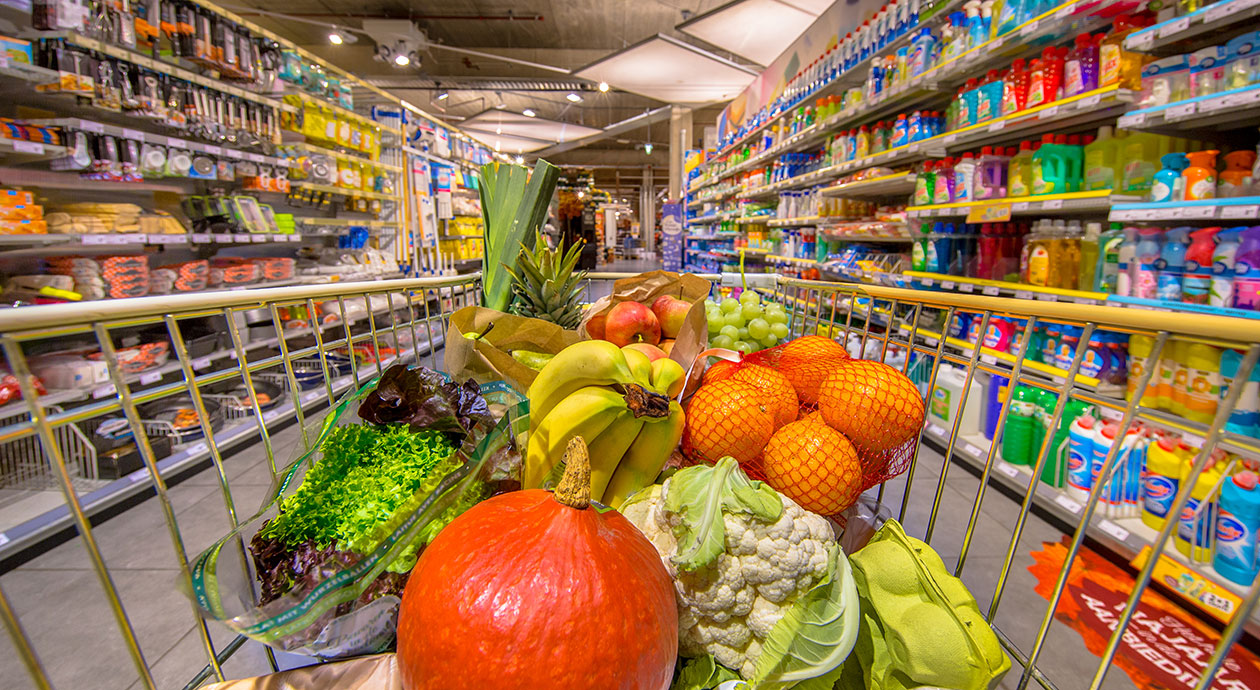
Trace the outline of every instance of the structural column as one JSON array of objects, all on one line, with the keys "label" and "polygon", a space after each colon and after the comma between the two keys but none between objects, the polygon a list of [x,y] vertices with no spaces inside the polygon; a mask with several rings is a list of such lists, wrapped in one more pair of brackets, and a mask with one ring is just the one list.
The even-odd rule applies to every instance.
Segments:
[{"label": "structural column", "polygon": [[692,114],[692,109],[681,106],[671,106],[670,119],[669,162],[669,200],[676,201],[681,199],[684,181],[683,169],[686,153],[692,146],[691,142],[695,139]]}]

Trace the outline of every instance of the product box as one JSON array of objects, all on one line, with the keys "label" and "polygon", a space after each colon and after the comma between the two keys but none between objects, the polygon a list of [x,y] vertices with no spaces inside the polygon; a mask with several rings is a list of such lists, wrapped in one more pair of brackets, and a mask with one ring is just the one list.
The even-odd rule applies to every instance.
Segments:
[{"label": "product box", "polygon": [[34,204],[34,198],[31,192],[23,190],[0,189],[0,206],[6,207],[24,205],[28,206]]},{"label": "product box", "polygon": [[31,64],[34,62],[33,57],[33,50],[30,42],[25,40],[0,35],[0,50],[10,63],[16,63]]}]

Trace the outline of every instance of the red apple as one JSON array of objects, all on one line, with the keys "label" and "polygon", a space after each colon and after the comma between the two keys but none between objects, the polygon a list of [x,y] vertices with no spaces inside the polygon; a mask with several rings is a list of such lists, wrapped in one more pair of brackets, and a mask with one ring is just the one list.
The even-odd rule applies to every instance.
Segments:
[{"label": "red apple", "polygon": [[624,349],[634,349],[646,355],[650,361],[654,361],[667,358],[667,353],[655,345],[643,342],[628,344]]},{"label": "red apple", "polygon": [[660,341],[661,335],[660,323],[648,307],[638,303],[628,301],[619,303],[609,310],[605,323],[605,339],[620,347],[633,343],[644,342],[654,345]]},{"label": "red apple", "polygon": [[605,335],[605,327],[606,315],[597,315],[589,320],[586,325],[587,332],[592,339],[604,339]]},{"label": "red apple", "polygon": [[660,323],[663,337],[669,339],[676,338],[680,331],[692,304],[669,295],[662,295],[655,300],[652,305],[652,311]]}]

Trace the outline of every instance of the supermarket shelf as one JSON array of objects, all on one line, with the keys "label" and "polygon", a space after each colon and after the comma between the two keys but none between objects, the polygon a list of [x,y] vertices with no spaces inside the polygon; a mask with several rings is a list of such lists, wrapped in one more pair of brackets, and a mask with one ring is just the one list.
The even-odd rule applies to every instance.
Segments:
[{"label": "supermarket shelf", "polygon": [[297,96],[304,104],[309,103],[332,110],[339,116],[358,122],[359,124],[376,128],[385,133],[389,133],[400,136],[401,132],[397,129],[384,125],[360,114],[324,99],[317,98],[307,93],[297,91],[284,94],[284,96]]},{"label": "supermarket shelf", "polygon": [[906,271],[901,274],[909,282],[925,288],[929,288],[966,293],[979,292],[988,296],[1005,296],[1024,300],[1037,299],[1043,301],[1069,301],[1081,304],[1100,304],[1106,301],[1109,295],[1105,293],[1060,289],[976,278],[971,278],[926,272]]},{"label": "supermarket shelf", "polygon": [[1227,130],[1260,124],[1260,113],[1256,107],[1260,102],[1260,84],[1171,103],[1166,105],[1132,111],[1120,117],[1117,124],[1120,128],[1179,134],[1192,130],[1198,131],[1209,128]]},{"label": "supermarket shelf", "polygon": [[105,134],[151,144],[238,160],[245,160],[261,164],[284,167],[289,167],[290,159],[262,155],[226,147],[185,140],[181,138],[155,134],[80,118],[54,118],[56,119],[32,120],[32,124],[63,127],[98,134]]},{"label": "supermarket shelf", "polygon": [[794,218],[774,219],[767,222],[768,227],[794,227],[815,225],[825,221],[827,217],[821,216],[803,216]]},{"label": "supermarket shelf", "polygon": [[28,63],[10,60],[7,56],[0,56],[0,76],[18,79],[38,84],[45,84],[56,83],[59,79],[59,74],[56,70],[52,70]]},{"label": "supermarket shelf", "polygon": [[1133,33],[1126,37],[1124,43],[1126,49],[1161,56],[1190,52],[1198,48],[1220,43],[1223,33],[1228,34],[1227,27],[1240,26],[1260,15],[1260,0],[1227,0],[1209,5],[1186,15],[1174,18]]},{"label": "supermarket shelf", "polygon": [[[1053,381],[1062,382],[1067,378],[1068,370],[1038,361],[1025,359],[1023,363],[1023,371],[1038,374]],[[997,366],[998,361],[1013,368],[1017,355],[982,346],[981,351],[981,360],[991,366]],[[1089,391],[1098,391],[1100,385],[1106,386],[1099,379],[1078,373],[1075,378],[1075,384]],[[975,350],[975,344],[958,338],[946,337],[946,344],[968,356]],[[938,332],[921,327],[917,331],[918,337],[923,339],[931,346],[936,345],[942,335]],[[911,331],[910,326],[899,324],[898,329],[908,335]]]},{"label": "supermarket shelf", "polygon": [[832,241],[844,241],[874,243],[908,243],[913,241],[911,237],[907,235],[897,236],[837,233],[827,233],[826,238]]},{"label": "supermarket shelf", "polygon": [[313,154],[326,155],[338,160],[367,165],[395,173],[402,173],[403,167],[384,163],[378,160],[373,160],[364,155],[348,153],[308,142],[288,145]]},{"label": "supermarket shelf", "polygon": [[[927,205],[906,207],[907,218],[951,217],[966,216],[975,209],[984,209],[986,219],[977,222],[999,221],[1008,215],[1039,214],[1074,214],[1105,211],[1111,208],[1117,197],[1112,196],[1111,190],[1097,190],[1085,192],[1001,198],[977,201]],[[1127,201],[1132,198],[1122,197]]]},{"label": "supermarket shelf", "polygon": [[169,75],[192,83],[205,88],[291,113],[299,112],[297,108],[264,95],[245,90],[177,66],[163,60],[154,59],[143,54],[91,38],[74,31],[53,31],[49,32],[37,32],[38,36],[45,38],[62,38],[68,43],[118,59],[163,74]]},{"label": "supermarket shelf", "polygon": [[816,266],[818,263],[816,259],[812,259],[771,255],[767,255],[766,259],[770,262],[775,263],[792,264],[801,265]]},{"label": "supermarket shelf", "polygon": [[731,217],[728,219],[737,224],[766,224],[773,220],[769,215],[759,215],[757,216],[737,216]]},{"label": "supermarket shelf", "polygon": [[1120,203],[1113,206],[1108,220],[1115,221],[1185,222],[1190,221],[1239,220],[1252,220],[1260,218],[1260,196],[1250,196],[1197,201],[1185,201],[1154,203]]},{"label": "supermarket shelf", "polygon": [[[164,182],[144,180],[139,182],[122,182],[86,179],[74,172],[56,172],[47,170],[0,167],[0,185],[22,188],[35,188],[105,192],[165,192],[182,195],[188,194],[188,187],[177,184],[170,178],[162,178]],[[192,181],[190,178],[176,178],[186,183]]]},{"label": "supermarket shelf", "polygon": [[317,192],[335,194],[345,196],[387,201],[397,201],[400,197],[395,194],[387,194],[314,183],[301,181],[295,181],[290,184],[295,189],[308,189]]},{"label": "supermarket shelf", "polygon": [[11,139],[0,139],[0,157],[9,163],[21,163],[61,158],[66,156],[68,149],[63,146]]},{"label": "supermarket shelf", "polygon": [[686,237],[686,241],[710,241],[733,240],[734,238],[742,235],[742,233],[715,233],[708,235],[690,235]]},{"label": "supermarket shelf", "polygon": [[855,198],[894,196],[903,194],[908,195],[913,192],[916,176],[912,173],[899,173],[833,185],[820,190],[820,195]]},{"label": "supermarket shelf", "polygon": [[295,218],[295,222],[300,225],[319,226],[346,227],[362,226],[375,229],[384,228],[394,228],[402,225],[396,221],[366,220],[360,220],[345,218],[300,218]]},{"label": "supermarket shelf", "polygon": [[781,190],[802,188],[812,186],[836,174],[839,166],[833,165],[823,167],[769,184],[754,188],[740,194],[741,198],[757,198],[774,196]]},{"label": "supermarket shelf", "polygon": [[1242,309],[1204,305],[1134,297],[1125,297],[1114,295],[1107,295],[1107,304],[1155,311],[1188,312],[1247,319],[1260,320],[1260,312]]},{"label": "supermarket shelf", "polygon": [[723,214],[719,213],[688,219],[687,222],[696,224],[716,222],[723,219]]},{"label": "supermarket shelf", "polygon": [[401,146],[401,150],[408,154],[427,159],[432,162],[451,167],[463,167],[475,172],[479,170],[480,166],[470,161],[452,159],[443,157],[409,146]]}]

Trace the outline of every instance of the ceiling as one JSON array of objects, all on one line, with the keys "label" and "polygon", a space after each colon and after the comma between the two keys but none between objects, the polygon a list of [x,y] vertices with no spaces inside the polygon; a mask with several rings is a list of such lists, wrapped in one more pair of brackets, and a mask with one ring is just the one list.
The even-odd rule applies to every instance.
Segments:
[{"label": "ceiling", "polygon": [[[518,114],[529,108],[541,118],[588,128],[602,128],[666,105],[658,100],[614,89],[600,93],[594,83],[576,77],[571,73],[657,34],[684,39],[675,26],[723,5],[727,0],[299,0],[290,0],[280,6],[264,0],[229,0],[223,4],[372,83],[456,125],[493,109]],[[618,165],[626,165],[624,179],[646,163],[657,167],[655,182],[662,186],[667,179],[668,119],[595,142],[592,146],[544,156],[556,163],[588,163],[611,167],[595,169],[597,184],[616,183]],[[433,45],[420,51],[420,65],[400,68],[375,58],[375,40],[360,33],[356,43],[331,46],[327,37],[333,24],[354,33],[368,22],[385,19],[412,20]],[[696,109],[693,116],[696,131],[716,121],[721,104]],[[714,54],[757,70],[750,61],[715,48]],[[565,98],[570,92],[582,95],[580,104]],[[644,143],[653,143],[652,154],[644,153]]]}]

